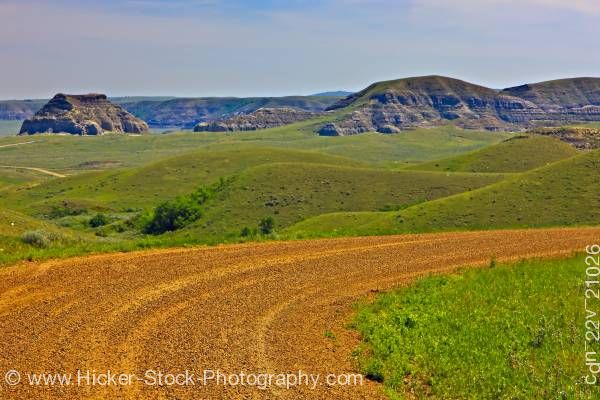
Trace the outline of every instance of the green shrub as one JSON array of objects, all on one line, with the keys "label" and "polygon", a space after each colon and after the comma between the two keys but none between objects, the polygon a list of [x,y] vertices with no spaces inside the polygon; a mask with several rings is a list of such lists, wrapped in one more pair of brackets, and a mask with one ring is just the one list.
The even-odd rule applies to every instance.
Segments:
[{"label": "green shrub", "polygon": [[252,235],[252,230],[248,227],[243,227],[241,231],[240,236],[245,237],[253,236]]},{"label": "green shrub", "polygon": [[54,232],[50,232],[43,230],[38,230],[34,231],[28,231],[22,234],[21,238],[22,242],[38,248],[45,248],[50,246],[54,242],[60,240],[60,236]]},{"label": "green shrub", "polygon": [[150,220],[145,229],[146,233],[155,234],[161,234],[165,232],[178,230],[201,218],[201,211],[200,204],[191,197],[179,197],[173,200],[165,202],[156,207]]},{"label": "green shrub", "polygon": [[273,218],[270,216],[265,218],[264,218],[260,221],[259,226],[259,231],[263,234],[267,235],[272,233],[273,232],[275,223]]},{"label": "green shrub", "polygon": [[110,222],[108,217],[104,214],[103,213],[99,213],[92,217],[89,221],[89,225],[93,228],[95,228],[106,225]]},{"label": "green shrub", "polygon": [[68,216],[74,216],[83,214],[87,213],[87,210],[79,206],[77,206],[65,201],[61,205],[53,205],[49,213],[49,218],[55,219],[62,218]]},{"label": "green shrub", "polygon": [[218,191],[224,188],[227,181],[222,178],[217,184],[211,187],[202,187],[198,189],[190,195],[178,197],[172,200],[164,202],[157,206],[153,212],[149,213],[144,213],[139,216],[138,221],[142,224],[144,233],[159,234],[180,229],[198,220],[202,215],[201,206],[213,196]]}]

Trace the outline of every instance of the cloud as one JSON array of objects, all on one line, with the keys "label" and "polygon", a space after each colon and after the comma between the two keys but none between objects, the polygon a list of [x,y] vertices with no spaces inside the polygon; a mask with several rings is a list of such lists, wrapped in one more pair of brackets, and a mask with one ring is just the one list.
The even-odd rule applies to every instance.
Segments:
[{"label": "cloud", "polygon": [[416,0],[414,4],[424,6],[446,8],[461,8],[471,10],[476,9],[482,9],[492,7],[509,7],[516,12],[520,9],[534,7],[545,10],[563,10],[595,15],[600,15],[600,1],[596,0],[454,0],[450,1],[444,0]]},{"label": "cloud", "polygon": [[581,3],[576,10],[560,8],[561,2],[550,0],[396,0],[364,0],[291,1],[265,0],[244,3],[238,0],[130,0],[127,8],[123,1],[57,0],[51,5],[42,0],[0,0],[0,48],[2,52],[1,97],[47,97],[59,91],[76,92],[101,91],[113,95],[170,95],[193,96],[224,95],[277,95],[309,93],[333,89],[360,89],[373,81],[428,74],[450,75],[494,87],[508,86],[529,81],[577,75],[592,75],[600,69],[600,54],[592,51],[600,34],[597,14],[582,11],[588,2]]}]

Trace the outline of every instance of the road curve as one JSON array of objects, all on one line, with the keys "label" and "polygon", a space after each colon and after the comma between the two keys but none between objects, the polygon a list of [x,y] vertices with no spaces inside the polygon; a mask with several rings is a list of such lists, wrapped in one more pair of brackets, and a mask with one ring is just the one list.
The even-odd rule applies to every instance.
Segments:
[{"label": "road curve", "polygon": [[[488,264],[492,257],[501,260],[538,256],[555,256],[581,250],[600,238],[600,228],[583,228],[429,234],[229,245],[209,248],[163,250],[93,256],[0,269],[0,399],[33,399],[117,398],[136,399],[382,399],[381,386],[367,380],[363,385],[331,386],[323,382],[325,375],[357,372],[351,353],[359,338],[345,327],[352,314],[352,305],[361,297],[402,284],[426,273],[449,271],[459,266]],[[204,369],[228,373],[291,373],[299,370],[322,375],[316,390],[301,384],[288,390],[274,385],[264,390],[251,386],[230,386],[219,383],[154,386],[151,380],[120,385],[89,386],[84,379],[79,386],[29,386],[26,373],[53,372],[75,373],[76,370],[121,373],[144,377],[148,370],[176,373],[188,370],[201,376]],[[4,379],[8,370],[19,370],[22,382],[10,387]],[[336,338],[326,337],[326,331],[332,331]]]}]

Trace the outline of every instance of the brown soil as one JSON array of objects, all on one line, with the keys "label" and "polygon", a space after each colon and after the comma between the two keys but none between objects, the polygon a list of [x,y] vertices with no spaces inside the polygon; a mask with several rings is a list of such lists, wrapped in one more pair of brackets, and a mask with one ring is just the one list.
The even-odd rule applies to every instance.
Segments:
[{"label": "brown soil", "polygon": [[[78,369],[129,373],[141,376],[149,369],[172,373],[189,370],[201,375],[206,368],[227,373],[289,372],[300,370],[319,374],[357,372],[351,353],[360,339],[346,327],[352,315],[352,305],[361,297],[408,282],[425,273],[449,271],[461,266],[487,265],[492,257],[501,260],[538,256],[556,256],[578,251],[600,238],[600,228],[582,228],[431,234],[264,243],[103,255],[11,267],[0,270],[0,398],[39,399],[47,398],[250,399],[374,399],[383,397],[380,385],[367,380],[363,386],[335,387],[321,385],[313,391],[304,386],[289,390],[278,388],[263,390],[252,387],[224,387],[220,385],[176,387],[170,386],[155,387],[137,383],[128,386],[34,387],[24,383],[10,388],[4,381],[5,371],[18,369],[26,382],[25,372],[74,372]],[[332,331],[336,338],[326,337],[325,331]]]}]

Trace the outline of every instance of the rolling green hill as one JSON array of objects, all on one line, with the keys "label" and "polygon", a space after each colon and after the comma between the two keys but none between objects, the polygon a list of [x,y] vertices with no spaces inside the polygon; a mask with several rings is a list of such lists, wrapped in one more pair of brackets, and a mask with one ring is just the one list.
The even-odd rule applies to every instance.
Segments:
[{"label": "rolling green hill", "polygon": [[364,165],[345,158],[314,152],[256,147],[250,149],[215,151],[202,150],[140,167],[122,170],[94,172],[72,176],[64,179],[55,179],[35,187],[0,193],[0,203],[35,214],[46,213],[54,206],[67,202],[80,207],[99,210],[105,209],[113,211],[151,207],[162,201],[190,193],[199,187],[208,185],[257,165],[281,162],[296,162],[354,166]]},{"label": "rolling green hill", "polygon": [[174,234],[180,237],[201,237],[220,240],[237,236],[243,227],[255,228],[261,219],[270,216],[275,219],[277,231],[308,217],[335,211],[347,211],[395,209],[488,185],[501,179],[503,175],[485,174],[455,174],[409,171],[396,171],[340,166],[288,162],[267,164],[252,168],[235,178],[226,188],[207,204],[204,217],[195,224]]},{"label": "rolling green hill", "polygon": [[483,149],[451,158],[412,166],[408,169],[420,170],[466,172],[522,172],[543,166],[559,160],[579,154],[575,148],[555,138],[539,136],[517,136],[506,140],[496,145],[487,147]]},{"label": "rolling green hill", "polygon": [[293,237],[318,236],[345,236],[452,230],[557,226],[592,225],[600,225],[600,150],[595,150],[522,174],[512,176],[501,182],[480,189],[417,205],[398,212],[384,212],[335,213],[316,217],[299,223],[288,229],[285,233]]},{"label": "rolling green hill", "polygon": [[5,190],[9,188],[30,183],[42,182],[51,179],[51,177],[45,174],[39,172],[16,168],[6,168],[0,167],[0,191]]},{"label": "rolling green hill", "polygon": [[[21,232],[2,237],[0,247],[16,249],[8,260],[70,255],[82,252],[260,239],[265,238],[346,235],[543,225],[564,225],[597,223],[597,180],[586,160],[597,163],[597,151],[563,159],[579,152],[552,138],[540,137],[516,138],[510,134],[463,130],[449,125],[431,129],[417,129],[393,135],[371,133],[347,137],[322,137],[315,134],[315,127],[323,122],[322,118],[263,131],[231,134],[215,133],[183,133],[141,136],[70,137],[41,135],[27,141],[22,138],[0,138],[0,145],[22,143],[18,146],[0,147],[0,156],[7,165],[38,167],[69,175],[65,178],[46,177],[14,169],[0,170],[0,209],[18,212],[32,223],[26,230],[57,231],[70,238],[44,249],[22,243]],[[142,227],[157,205],[180,196],[188,196],[199,188],[214,185],[222,179],[222,183],[202,207],[202,218],[179,230],[159,235],[147,235]],[[259,221],[271,216],[275,222],[275,235],[256,235]],[[104,225],[93,227],[89,221],[100,212],[106,220]],[[550,166],[522,173],[526,170],[551,162]]]},{"label": "rolling green hill", "polygon": [[[135,167],[202,149],[217,151],[271,147],[315,151],[379,165],[395,166],[428,161],[456,155],[494,144],[513,135],[508,134],[468,131],[448,126],[431,129],[420,129],[397,135],[368,134],[345,138],[320,137],[314,133],[315,119],[287,126],[260,131],[228,134],[218,133],[198,133],[186,132],[157,135],[132,136],[118,135],[79,137],[52,135],[37,135],[33,137],[0,137],[0,158],[4,165],[9,165],[44,168],[68,174],[75,174],[91,170]],[[1,146],[32,141],[35,143],[6,147]]]}]

